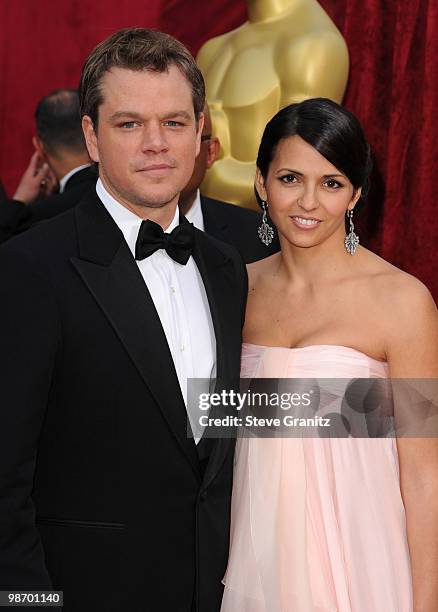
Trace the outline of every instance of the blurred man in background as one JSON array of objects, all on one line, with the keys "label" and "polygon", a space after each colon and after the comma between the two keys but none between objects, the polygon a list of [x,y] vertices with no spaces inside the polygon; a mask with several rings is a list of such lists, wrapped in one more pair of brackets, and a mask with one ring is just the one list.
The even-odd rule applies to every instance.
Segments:
[{"label": "blurred man in background", "polygon": [[199,188],[204,178],[206,172],[214,163],[218,156],[220,148],[220,143],[217,137],[212,137],[212,123],[207,103],[204,108],[205,121],[201,139],[201,150],[196,159],[193,173],[189,182],[181,194],[179,202],[180,211],[199,229],[237,248],[246,263],[250,263],[271,255],[280,249],[276,234],[273,241],[268,247],[260,241],[257,230],[261,223],[261,214],[254,211],[207,197],[200,193]]},{"label": "blurred man in background", "polygon": [[37,136],[33,138],[34,151],[29,164],[20,181],[12,200],[8,200],[0,206],[0,240],[4,240],[40,221],[54,216],[74,206],[86,191],[95,186],[97,178],[96,172],[91,166],[83,135],[79,110],[78,91],[70,89],[58,89],[43,98],[36,108],[35,116]]}]

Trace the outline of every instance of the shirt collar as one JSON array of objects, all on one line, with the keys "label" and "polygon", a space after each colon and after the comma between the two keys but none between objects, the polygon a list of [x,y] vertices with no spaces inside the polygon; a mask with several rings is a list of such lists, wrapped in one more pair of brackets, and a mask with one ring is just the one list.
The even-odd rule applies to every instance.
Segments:
[{"label": "shirt collar", "polygon": [[201,204],[200,192],[198,188],[195,199],[192,205],[189,210],[185,215],[186,219],[194,225],[198,229],[205,232],[204,222]]},{"label": "shirt collar", "polygon": [[[135,256],[135,246],[142,219],[137,215],[118,202],[105,188],[100,178],[96,182],[96,191],[98,196],[113,219],[116,224],[122,232],[131,251]],[[178,206],[175,206],[175,214],[168,228],[163,231],[170,233],[173,229],[179,225],[179,211]]]},{"label": "shirt collar", "polygon": [[63,193],[65,189],[65,187],[69,179],[75,174],[83,169],[87,168],[92,164],[88,163],[87,163],[74,168],[61,178],[59,182],[59,193]]}]

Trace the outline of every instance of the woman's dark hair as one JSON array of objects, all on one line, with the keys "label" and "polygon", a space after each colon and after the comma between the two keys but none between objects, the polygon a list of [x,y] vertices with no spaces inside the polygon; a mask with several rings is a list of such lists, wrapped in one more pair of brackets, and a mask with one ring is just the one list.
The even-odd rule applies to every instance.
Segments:
[{"label": "woman's dark hair", "polygon": [[352,113],[333,101],[325,98],[312,98],[296,104],[292,104],[280,110],[267,124],[263,134],[259,149],[256,163],[263,177],[267,176],[270,164],[274,158],[277,145],[282,139],[297,135],[313,147],[348,178],[355,189],[362,187],[362,195],[365,196],[368,189],[368,179],[371,169],[371,163],[370,148],[358,119]]}]

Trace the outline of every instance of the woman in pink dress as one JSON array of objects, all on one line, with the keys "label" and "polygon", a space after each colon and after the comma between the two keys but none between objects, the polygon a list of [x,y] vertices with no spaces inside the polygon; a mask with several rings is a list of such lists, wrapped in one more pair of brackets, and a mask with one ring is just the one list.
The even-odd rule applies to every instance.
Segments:
[{"label": "woman in pink dress", "polygon": [[[256,188],[264,209],[268,208],[270,219],[261,225],[260,238],[270,241],[269,222],[277,227],[282,251],[248,267],[249,291],[242,357],[242,378],[438,378],[438,313],[427,287],[358,244],[352,223],[353,212],[365,192],[370,166],[369,148],[360,125],[354,115],[327,99],[312,99],[283,109],[266,125],[257,160]],[[438,443],[436,438],[270,438],[240,437],[237,442],[232,507],[230,552],[221,612],[436,612],[438,608]],[[335,400],[331,410],[340,409]]]}]

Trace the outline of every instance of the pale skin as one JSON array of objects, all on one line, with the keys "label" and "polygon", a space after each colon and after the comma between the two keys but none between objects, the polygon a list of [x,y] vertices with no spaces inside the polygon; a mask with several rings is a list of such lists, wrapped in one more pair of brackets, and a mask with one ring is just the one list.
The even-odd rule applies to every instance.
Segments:
[{"label": "pale skin", "polygon": [[[345,229],[344,220],[346,211],[354,208],[360,196],[360,189],[355,189],[347,177],[297,135],[280,141],[265,179],[257,170],[256,185],[260,197],[268,202],[270,217],[278,229],[281,248],[279,253],[248,266],[249,290],[244,336],[244,342],[260,345],[295,347],[326,344],[351,347],[381,361],[387,361],[391,378],[438,378],[438,312],[430,293],[420,281],[398,269],[361,246],[353,257],[344,248]],[[406,512],[409,546],[412,565],[415,612],[435,612],[438,596],[438,442],[436,438],[399,438],[397,442],[400,466],[401,489]],[[299,228],[299,217],[320,220],[312,229]]]},{"label": "pale skin", "polygon": [[112,68],[102,76],[101,87],[103,101],[98,110],[98,125],[94,126],[90,117],[83,116],[83,128],[87,146],[91,159],[99,162],[99,175],[105,187],[117,201],[142,219],[149,219],[159,224],[165,229],[169,226],[174,216],[180,193],[189,180],[194,166],[195,157],[199,153],[203,119],[202,113],[196,119],[189,82],[176,66],[171,65],[168,71],[159,73],[148,70],[135,71],[122,68]]},{"label": "pale skin", "polygon": [[25,204],[31,204],[37,198],[41,196],[47,196],[51,194],[56,186],[57,180],[51,168],[45,159],[40,150],[35,150],[31,157],[28,166],[22,176],[13,197],[12,198]]}]

